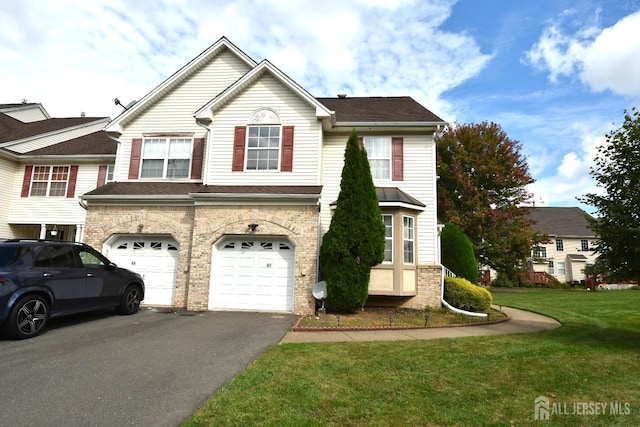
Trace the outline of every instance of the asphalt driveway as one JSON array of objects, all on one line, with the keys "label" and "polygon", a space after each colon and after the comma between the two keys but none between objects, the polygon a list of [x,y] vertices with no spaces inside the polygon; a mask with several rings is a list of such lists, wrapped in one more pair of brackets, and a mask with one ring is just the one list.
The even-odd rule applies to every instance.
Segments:
[{"label": "asphalt driveway", "polygon": [[102,312],[52,322],[49,329],[42,335],[33,339],[21,341],[0,340],[0,425],[25,426],[112,426],[116,425],[175,426],[179,424],[264,351],[280,341],[295,320],[293,315],[242,312],[164,313],[142,307],[140,312],[131,316],[120,316]]}]

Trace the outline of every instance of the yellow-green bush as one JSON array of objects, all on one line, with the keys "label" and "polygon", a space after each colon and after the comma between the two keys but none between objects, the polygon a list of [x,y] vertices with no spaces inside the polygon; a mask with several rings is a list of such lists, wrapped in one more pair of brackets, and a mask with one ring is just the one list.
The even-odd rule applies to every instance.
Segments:
[{"label": "yellow-green bush", "polygon": [[492,296],[489,291],[462,278],[445,277],[444,299],[451,305],[460,309],[475,312],[482,312],[490,308],[492,301]]}]

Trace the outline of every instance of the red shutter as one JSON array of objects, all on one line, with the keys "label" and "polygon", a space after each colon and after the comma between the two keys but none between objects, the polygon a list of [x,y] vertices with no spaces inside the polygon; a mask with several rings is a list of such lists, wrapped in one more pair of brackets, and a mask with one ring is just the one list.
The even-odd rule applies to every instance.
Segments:
[{"label": "red shutter", "polygon": [[21,197],[27,197],[29,196],[31,180],[33,170],[33,166],[30,165],[25,167],[25,171],[23,180],[23,184],[22,188]]},{"label": "red shutter", "polygon": [[294,126],[283,126],[282,131],[282,144],[281,159],[281,163],[280,172],[291,172],[292,170],[293,149],[294,131]]},{"label": "red shutter", "polygon": [[204,148],[204,138],[194,138],[193,151],[192,155],[191,176],[192,179],[201,179],[202,177],[203,162]]},{"label": "red shutter", "polygon": [[392,181],[403,181],[403,137],[392,137]]},{"label": "red shutter", "polygon": [[232,167],[232,171],[244,171],[245,138],[246,139],[246,126],[235,126],[234,136],[233,157]]},{"label": "red shutter", "polygon": [[364,148],[364,144],[363,137],[358,137],[359,146],[362,151]]},{"label": "red shutter", "polygon": [[105,185],[107,172],[107,165],[100,165],[99,168],[98,174],[97,183],[96,187],[100,187],[104,185]]},{"label": "red shutter", "polygon": [[138,177],[140,165],[142,146],[142,138],[134,138],[132,141],[132,149],[130,159],[130,164],[128,178],[131,179],[137,179]]},{"label": "red shutter", "polygon": [[75,190],[77,178],[78,168],[78,166],[76,165],[70,167],[69,174],[69,178],[67,190],[67,198],[71,198],[75,197]]}]

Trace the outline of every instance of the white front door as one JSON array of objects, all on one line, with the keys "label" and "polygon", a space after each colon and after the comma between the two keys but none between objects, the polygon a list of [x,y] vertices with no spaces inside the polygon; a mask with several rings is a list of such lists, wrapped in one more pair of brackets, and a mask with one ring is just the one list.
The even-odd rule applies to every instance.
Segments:
[{"label": "white front door", "polygon": [[235,237],[223,241],[213,247],[211,280],[208,305],[210,309],[236,309],[278,311],[293,311],[294,277],[295,249],[287,239],[264,237],[260,238]]},{"label": "white front door", "polygon": [[124,236],[119,238],[112,244],[109,253],[109,259],[119,266],[136,272],[142,275],[145,283],[145,294],[144,305],[155,305],[170,306],[174,305],[178,259],[178,245],[173,238],[164,236]]}]

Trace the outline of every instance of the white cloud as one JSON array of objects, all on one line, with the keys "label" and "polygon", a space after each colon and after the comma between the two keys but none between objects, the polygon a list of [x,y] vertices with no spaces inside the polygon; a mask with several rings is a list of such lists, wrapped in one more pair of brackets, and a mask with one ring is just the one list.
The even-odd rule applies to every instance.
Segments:
[{"label": "white cloud", "polygon": [[440,98],[443,93],[479,73],[492,57],[481,52],[474,40],[466,34],[445,32],[439,28],[450,15],[454,0],[422,2],[417,0],[329,0],[310,6],[307,1],[239,0],[233,2],[202,0],[165,0],[149,5],[115,0],[41,2],[37,0],[9,0],[0,10],[0,29],[0,55],[13,69],[0,70],[4,88],[2,102],[20,102],[24,97],[31,102],[41,102],[53,116],[76,116],[83,110],[89,115],[117,115],[121,110],[112,103],[116,96],[124,103],[141,97],[221,37],[225,36],[256,60],[268,59],[316,96],[331,96],[343,92],[353,96],[380,95],[410,95],[444,118],[450,106]]},{"label": "white cloud", "polygon": [[618,94],[632,96],[640,94],[640,38],[637,30],[640,26],[640,11],[625,17],[610,27],[602,29],[597,26],[598,11],[594,22],[590,22],[573,34],[565,34],[557,23],[552,24],[545,29],[536,44],[525,54],[527,61],[537,69],[547,71],[552,82],[556,82],[559,77],[577,75],[581,81],[595,91],[610,90]]}]

